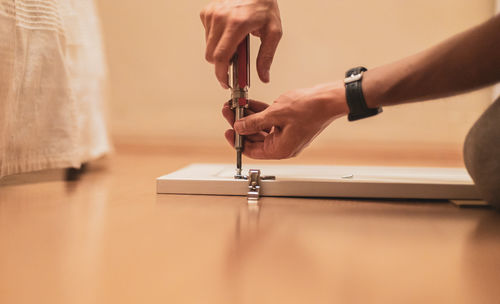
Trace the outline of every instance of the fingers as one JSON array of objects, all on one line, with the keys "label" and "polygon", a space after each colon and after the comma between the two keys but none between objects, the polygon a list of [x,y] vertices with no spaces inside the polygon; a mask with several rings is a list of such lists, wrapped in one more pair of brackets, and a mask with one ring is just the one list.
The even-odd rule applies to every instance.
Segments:
[{"label": "fingers", "polygon": [[223,26],[217,23],[214,23],[213,19],[212,19],[209,24],[208,30],[208,34],[206,38],[207,43],[206,48],[205,57],[208,62],[213,63],[214,63],[214,56],[213,58],[214,51],[221,36],[223,32]]},{"label": "fingers", "polygon": [[268,108],[270,106],[266,103],[254,100],[250,100],[250,98],[248,101],[249,109],[255,112],[260,112]]},{"label": "fingers", "polygon": [[234,128],[239,134],[246,135],[258,133],[262,131],[269,130],[278,123],[276,119],[271,115],[268,115],[268,111],[264,109],[264,111],[253,114],[254,115],[247,116],[239,120],[234,123]]},{"label": "fingers", "polygon": [[235,116],[234,112],[230,107],[229,102],[225,103],[222,109],[222,112],[223,116],[230,125],[233,126],[234,124]]},{"label": "fingers", "polygon": [[264,142],[247,142],[244,147],[243,151],[242,151],[245,156],[255,159],[269,159],[269,157],[267,157],[267,154],[264,149]]},{"label": "fingers", "polygon": [[279,151],[279,147],[274,146],[275,142],[275,138],[280,136],[279,130],[277,133],[269,134],[264,137],[264,140],[258,141],[245,141],[244,145],[243,154],[249,158],[258,159],[282,159],[281,153],[276,153],[276,151]]},{"label": "fingers", "polygon": [[217,45],[214,51],[213,56],[215,62],[215,66],[216,76],[219,81],[223,87],[228,87],[228,73],[229,63],[231,58],[236,51],[237,47],[249,32],[248,26],[240,20],[241,21],[228,21]]},{"label": "fingers", "polygon": [[301,149],[297,149],[296,142],[291,134],[285,134],[288,133],[278,128],[275,128],[270,134],[266,135],[264,141],[259,141],[246,143],[243,150],[243,154],[251,158],[260,159],[284,159],[294,157],[299,153]]},{"label": "fingers", "polygon": [[[264,110],[269,107],[269,105],[263,102],[252,100],[248,100],[248,109],[245,110],[246,115],[252,115],[258,112],[260,112]],[[230,104],[231,100],[223,104],[222,112],[223,116],[230,125],[233,126],[235,118],[234,111],[231,109]],[[265,130],[266,132],[269,130]]]},{"label": "fingers", "polygon": [[[270,134],[263,133],[245,136],[243,152],[245,156],[255,159],[284,159],[294,157],[303,149],[301,147],[297,148],[296,143],[291,137],[279,129],[276,129]],[[234,142],[235,130],[230,129],[225,132],[226,139],[234,148]]]},{"label": "fingers", "polygon": [[264,132],[261,132],[257,134],[249,135],[245,136],[245,141],[254,142],[263,142],[268,135],[268,134]]},{"label": "fingers", "polygon": [[230,129],[226,130],[224,135],[225,135],[226,140],[229,142],[232,147],[234,147],[234,140],[235,142],[234,135],[235,134],[234,130]]},{"label": "fingers", "polygon": [[216,77],[220,84],[224,89],[229,89],[229,76],[228,72],[229,66],[229,61],[217,61],[216,59],[215,64],[215,73]]},{"label": "fingers", "polygon": [[273,27],[264,33],[266,34],[261,35],[261,44],[257,58],[257,70],[259,77],[262,81],[266,83],[270,81],[270,68],[277,48],[280,40],[282,36],[282,32],[281,28],[277,27]]},{"label": "fingers", "polygon": [[207,40],[208,35],[209,31],[209,29],[207,25],[207,9],[203,9],[200,13],[200,19],[205,29],[205,39]]},{"label": "fingers", "polygon": [[215,62],[229,62],[231,58],[236,51],[237,47],[240,43],[245,37],[248,33],[247,27],[243,23],[239,23],[228,21],[223,32],[221,37],[215,49],[213,54]]},{"label": "fingers", "polygon": [[[205,53],[205,57],[208,62],[215,64],[215,75],[221,86],[225,89],[229,89],[228,80],[229,82],[228,75],[229,61],[232,53],[226,56],[226,53],[216,55],[217,51],[216,50],[222,39],[223,34],[227,29],[228,22],[226,19],[226,14],[220,12],[222,8],[216,4],[211,4],[200,12],[200,18],[205,28],[205,36],[207,44]],[[235,50],[231,51],[234,53]]]},{"label": "fingers", "polygon": [[257,64],[257,68],[260,79],[265,82],[269,82],[269,71],[277,46],[282,35],[281,28],[281,21],[279,15],[279,10],[276,1],[213,1],[200,12],[200,18],[205,28],[205,37],[207,44],[205,55],[207,60],[215,65],[215,75],[223,88],[229,88],[228,79],[228,74],[229,62],[236,50],[239,44],[247,34],[251,33],[261,38],[261,46],[258,57]]},{"label": "fingers", "polygon": [[[246,135],[244,138],[244,142],[263,142],[268,134],[262,132],[258,134]],[[233,146],[234,146],[234,142],[235,132],[233,129],[227,129],[225,133],[226,140]]]},{"label": "fingers", "polygon": [[[215,4],[213,3],[208,4],[200,13],[200,18],[203,25],[205,29],[205,39],[207,43],[207,47],[208,45],[208,40],[214,24],[214,13],[216,10]],[[208,61],[213,63],[213,59],[211,59],[207,58]],[[207,53],[206,56],[204,57],[207,57]],[[214,41],[217,42],[217,40]],[[219,36],[220,38],[220,33]],[[210,58],[212,57],[211,55]]]},{"label": "fingers", "polygon": [[[251,139],[250,135],[245,137],[244,145],[243,154],[248,157],[256,159],[269,159],[268,154],[264,149],[264,145],[265,137],[263,136],[257,141],[255,137]],[[234,137],[235,133],[234,130],[230,129],[225,131],[225,136],[226,140],[230,143],[233,148],[234,146]]]}]

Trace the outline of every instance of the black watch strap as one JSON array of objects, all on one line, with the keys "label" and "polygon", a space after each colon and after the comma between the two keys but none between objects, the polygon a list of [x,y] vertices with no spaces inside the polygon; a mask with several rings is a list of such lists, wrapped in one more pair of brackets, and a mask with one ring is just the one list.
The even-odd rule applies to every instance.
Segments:
[{"label": "black watch strap", "polygon": [[347,71],[344,80],[346,92],[346,98],[348,106],[350,110],[348,117],[348,121],[353,121],[372,116],[382,112],[382,108],[369,108],[366,104],[363,93],[361,84],[362,80],[363,72],[368,70],[364,67],[357,67]]}]

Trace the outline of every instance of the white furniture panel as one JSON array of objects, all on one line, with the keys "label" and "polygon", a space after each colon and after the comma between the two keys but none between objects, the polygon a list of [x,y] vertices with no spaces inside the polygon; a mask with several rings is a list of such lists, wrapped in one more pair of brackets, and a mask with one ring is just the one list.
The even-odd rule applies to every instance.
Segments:
[{"label": "white furniture panel", "polygon": [[[261,180],[261,196],[320,197],[391,198],[444,199],[476,199],[480,198],[466,170],[461,168],[386,167],[330,166],[269,165],[247,165],[242,172],[248,172],[249,168],[261,169],[261,175],[276,175],[276,180]],[[234,179],[234,164],[193,164],[175,172],[157,178],[157,193],[182,194],[231,195],[246,195],[248,190],[248,181]]]}]

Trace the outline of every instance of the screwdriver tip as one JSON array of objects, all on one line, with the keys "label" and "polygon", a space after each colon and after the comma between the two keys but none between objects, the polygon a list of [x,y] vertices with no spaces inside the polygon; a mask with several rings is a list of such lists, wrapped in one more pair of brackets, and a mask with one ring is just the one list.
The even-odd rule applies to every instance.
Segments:
[{"label": "screwdriver tip", "polygon": [[236,151],[236,158],[237,156],[236,163],[236,176],[241,176],[242,168],[241,151],[242,150],[238,149]]}]

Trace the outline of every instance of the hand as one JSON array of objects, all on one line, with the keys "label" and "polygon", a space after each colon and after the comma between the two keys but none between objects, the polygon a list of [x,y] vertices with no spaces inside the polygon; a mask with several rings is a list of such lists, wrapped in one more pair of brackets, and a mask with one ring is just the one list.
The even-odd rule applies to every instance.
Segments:
[{"label": "hand", "polygon": [[347,114],[349,110],[346,102],[344,85],[341,81],[335,83],[319,85],[312,88],[295,90],[289,92],[282,95],[271,105],[262,102],[250,100],[246,117],[234,122],[234,113],[230,108],[229,104],[225,104],[222,111],[225,118],[235,128],[226,131],[225,136],[229,143],[234,146],[234,130],[245,137],[243,154],[251,158],[260,159],[282,159],[296,156],[325,128],[335,119]]},{"label": "hand", "polygon": [[262,81],[267,83],[270,79],[269,72],[275,52],[282,35],[282,31],[280,15],[277,0],[218,0],[211,3],[201,11],[200,16],[202,22],[205,28],[206,48],[206,52],[205,56],[207,61],[215,64],[215,74],[222,87],[226,89],[229,88],[228,81],[228,74],[229,62],[236,50],[238,45],[244,38],[247,34],[251,33],[256,36],[260,37],[261,43],[257,59],[257,71],[259,76]]}]

